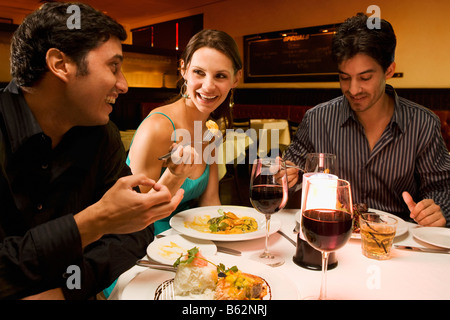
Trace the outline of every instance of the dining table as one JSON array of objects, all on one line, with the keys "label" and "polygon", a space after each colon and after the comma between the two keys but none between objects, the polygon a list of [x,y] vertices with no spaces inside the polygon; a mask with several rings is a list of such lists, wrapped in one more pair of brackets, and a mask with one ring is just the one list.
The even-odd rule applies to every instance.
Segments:
[{"label": "dining table", "polygon": [[[392,248],[390,260],[376,260],[365,257],[361,251],[361,240],[357,238],[351,238],[342,248],[336,251],[337,267],[327,271],[327,297],[336,300],[446,300],[450,299],[450,254],[422,252]],[[269,250],[284,255],[285,263],[277,267],[266,267],[296,289],[297,294],[287,298],[295,300],[306,299],[319,296],[322,271],[311,270],[298,266],[293,260],[296,250],[297,234],[294,230],[299,209],[284,209],[272,215],[272,219],[278,219],[281,224],[279,231],[271,234],[269,238]],[[251,255],[263,251],[265,238],[261,238],[242,241],[226,241],[214,242],[221,246],[239,250],[243,256],[238,259],[250,259]],[[115,287],[108,300],[119,300],[124,299],[122,294],[132,280],[141,273],[150,269],[135,265],[120,276]],[[422,247],[435,247],[417,239],[413,235],[414,228],[422,228],[417,224],[405,221],[407,228],[406,232],[394,238],[394,245],[400,245]],[[162,233],[166,236],[180,234],[173,229],[169,229]],[[233,259],[231,255],[217,251],[217,259],[224,257]],[[148,297],[149,301],[154,298]]]}]

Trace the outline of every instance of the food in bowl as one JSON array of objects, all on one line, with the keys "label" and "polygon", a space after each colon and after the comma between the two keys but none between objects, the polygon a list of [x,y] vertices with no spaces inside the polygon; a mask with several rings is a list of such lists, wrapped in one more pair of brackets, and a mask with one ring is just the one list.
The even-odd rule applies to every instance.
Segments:
[{"label": "food in bowl", "polygon": [[217,265],[208,260],[202,255],[197,247],[188,250],[187,255],[181,255],[174,264],[177,269],[174,281],[174,292],[176,297],[181,299],[228,300],[260,300],[270,295],[270,288],[265,280],[258,276],[246,273],[244,273],[235,266],[227,269],[222,263]]},{"label": "food in bowl", "polygon": [[268,294],[268,286],[265,280],[258,276],[242,272],[239,270],[236,272],[231,271],[226,274],[226,277],[219,278],[215,292],[214,297],[215,300],[261,300]]},{"label": "food in bowl", "polygon": [[188,256],[182,256],[175,262],[177,269],[173,284],[174,286],[174,292],[176,296],[191,298],[195,297],[199,299],[213,299],[218,277],[217,268],[206,260],[199,251],[197,247],[188,251]]},{"label": "food in bowl", "polygon": [[233,212],[225,212],[221,209],[218,209],[220,216],[212,218],[208,215],[200,217],[196,217],[191,221],[185,221],[185,227],[193,229],[201,232],[219,234],[240,234],[253,232],[258,230],[258,224],[256,220],[252,217],[245,216],[241,217],[236,216]]}]

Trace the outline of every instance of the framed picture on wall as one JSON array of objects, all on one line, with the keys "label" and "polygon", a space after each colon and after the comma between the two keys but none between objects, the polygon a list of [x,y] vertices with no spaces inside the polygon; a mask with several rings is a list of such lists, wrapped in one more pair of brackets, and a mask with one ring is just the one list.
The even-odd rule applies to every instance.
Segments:
[{"label": "framed picture on wall", "polygon": [[266,82],[335,82],[339,80],[336,63],[334,61],[331,54],[331,41],[336,29],[339,24],[321,25],[320,26],[286,30],[244,36],[244,81],[249,83]]}]

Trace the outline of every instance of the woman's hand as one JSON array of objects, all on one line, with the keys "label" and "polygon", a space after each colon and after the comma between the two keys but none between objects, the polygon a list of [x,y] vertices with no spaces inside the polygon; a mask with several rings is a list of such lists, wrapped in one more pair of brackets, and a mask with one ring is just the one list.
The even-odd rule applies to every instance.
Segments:
[{"label": "woman's hand", "polygon": [[200,154],[196,151],[194,147],[190,144],[183,146],[184,145],[174,143],[171,147],[171,150],[175,150],[169,159],[165,160],[165,164],[172,174],[177,177],[185,179],[192,171],[193,167],[197,164],[202,164],[202,159]]}]

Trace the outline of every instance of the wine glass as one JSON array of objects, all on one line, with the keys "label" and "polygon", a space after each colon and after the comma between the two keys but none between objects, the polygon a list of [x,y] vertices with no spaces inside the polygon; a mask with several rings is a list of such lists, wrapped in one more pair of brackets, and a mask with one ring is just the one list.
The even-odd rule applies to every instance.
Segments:
[{"label": "wine glass", "polygon": [[[297,265],[310,270],[322,270],[322,260],[321,253],[310,246],[300,230],[300,222],[302,214],[301,210],[295,214],[295,231],[298,232],[297,237],[297,242],[296,253],[293,260]],[[312,176],[323,173],[336,175],[336,155],[329,153],[308,153],[306,156],[305,166],[303,172],[302,182],[301,203],[300,207],[303,209],[302,205],[304,198],[306,181]],[[331,253],[329,257],[327,268],[331,270],[337,266],[337,261],[335,253]],[[332,176],[336,178],[338,176]]]},{"label": "wine glass", "polygon": [[326,175],[322,174],[318,177],[312,177],[306,181],[305,192],[305,196],[303,200],[302,220],[301,227],[307,242],[314,248],[320,251],[322,255],[322,283],[318,300],[326,300],[326,274],[329,254],[339,249],[345,245],[351,236],[353,221],[353,210],[351,190],[349,182],[341,179],[333,178],[326,178]]},{"label": "wine glass", "polygon": [[266,227],[265,248],[263,253],[253,256],[252,259],[273,267],[281,265],[285,262],[282,256],[269,252],[268,243],[271,215],[284,208],[288,199],[288,190],[286,170],[284,161],[278,157],[276,158],[264,158],[256,159],[253,165],[250,183],[250,200],[253,207],[259,212],[265,215],[266,221]]},{"label": "wine glass", "polygon": [[[301,204],[303,204],[304,192],[304,187],[308,178],[316,173],[321,173],[336,174],[336,155],[329,153],[307,153],[306,158],[305,165],[303,170],[302,185],[302,191]],[[300,219],[302,213],[298,212],[295,217],[296,223],[295,227],[295,231],[298,232],[300,228]]]}]

